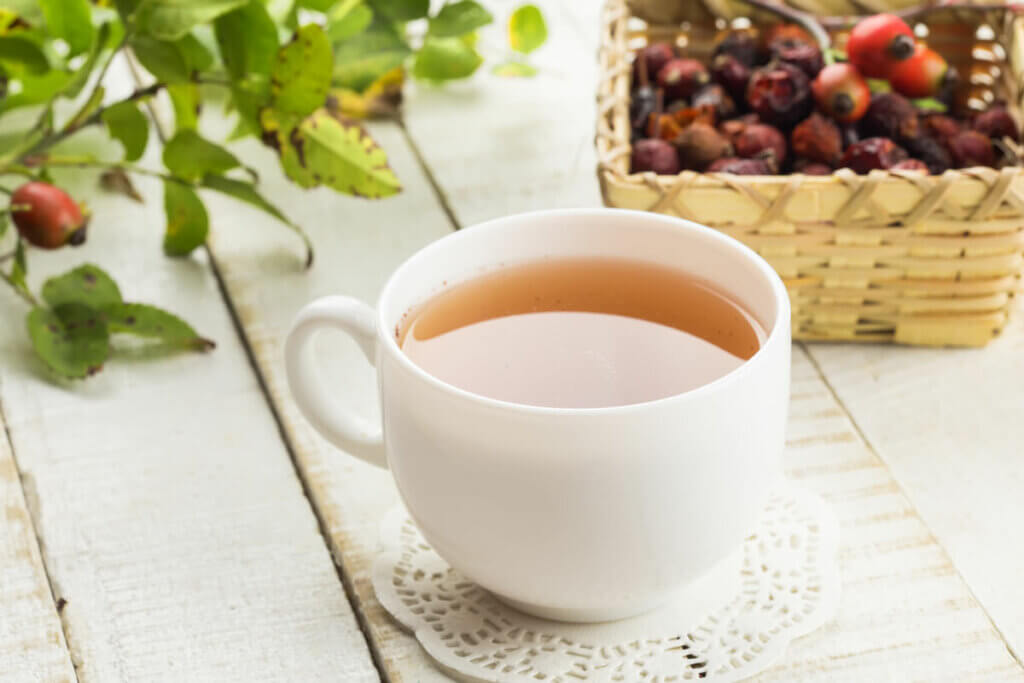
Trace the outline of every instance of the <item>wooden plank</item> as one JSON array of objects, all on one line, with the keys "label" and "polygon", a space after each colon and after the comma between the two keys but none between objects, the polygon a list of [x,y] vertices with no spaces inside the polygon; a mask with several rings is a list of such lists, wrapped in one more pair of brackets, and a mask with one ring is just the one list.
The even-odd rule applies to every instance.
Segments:
[{"label": "wooden plank", "polygon": [[[68,601],[61,615],[81,682],[161,680],[173,681],[378,680],[378,675],[270,410],[246,355],[204,254],[178,261],[162,256],[163,209],[160,183],[140,178],[138,188],[148,201],[143,205],[95,192],[95,174],[68,174],[65,179],[76,196],[88,196],[95,214],[87,244],[79,249],[31,255],[32,282],[77,263],[93,261],[112,271],[128,298],[154,303],[180,313],[220,345],[211,355],[183,354],[150,362],[141,354],[123,354],[92,379],[79,383],[50,382],[32,355],[21,323],[0,326],[0,394],[19,467],[35,489],[28,505],[43,542],[43,556],[56,594]],[[119,63],[112,72],[109,91],[126,93],[133,85],[127,69]],[[99,131],[81,143],[85,149],[111,148]],[[152,141],[143,165],[159,166],[159,145]],[[16,299],[4,303],[20,321]]]},{"label": "wooden plank", "polygon": [[808,345],[808,350],[869,442],[889,467],[1008,641],[1018,659],[1024,658],[1024,533],[1024,421],[1024,307],[1019,301],[1004,334],[984,349],[955,350],[825,345]]},{"label": "wooden plank", "polygon": [[0,524],[0,681],[32,683],[40,681],[68,682],[75,681],[75,673],[42,562],[33,526],[24,498],[19,477],[7,437],[0,419],[0,500],[4,508]]}]

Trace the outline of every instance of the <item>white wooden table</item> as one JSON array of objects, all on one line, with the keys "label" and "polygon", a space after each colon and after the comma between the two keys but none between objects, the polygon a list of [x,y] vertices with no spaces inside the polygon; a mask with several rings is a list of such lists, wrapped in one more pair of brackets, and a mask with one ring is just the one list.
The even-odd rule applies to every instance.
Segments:
[{"label": "white wooden table", "polygon": [[[292,316],[303,303],[321,294],[346,293],[371,301],[393,268],[416,249],[462,226],[506,213],[544,207],[599,205],[591,142],[598,2],[543,1],[552,39],[538,54],[541,76],[514,82],[485,74],[442,90],[410,86],[404,122],[370,125],[405,186],[399,197],[371,204],[322,190],[303,192],[285,182],[270,151],[251,140],[235,150],[260,169],[265,191],[310,232],[318,250],[314,270],[301,271],[299,244],[287,231],[248,207],[210,195],[212,234],[208,251],[186,261],[166,259],[159,250],[163,223],[159,185],[139,180],[146,205],[95,194],[93,228],[85,248],[34,258],[32,282],[89,259],[112,271],[129,295],[178,311],[219,344],[212,355],[182,355],[155,362],[117,361],[89,381],[61,386],[46,379],[31,355],[14,298],[0,300],[0,525],[0,681],[426,681],[445,680],[377,604],[368,577],[381,516],[397,501],[388,476],[333,450],[301,419],[284,386],[280,347]],[[794,643],[784,659],[759,681],[1024,681],[1024,309],[1000,338],[983,350],[955,351],[795,344],[791,410],[786,457],[788,474],[829,499],[841,520],[844,593],[838,616],[827,627]],[[352,408],[374,412],[374,378],[351,342],[327,337],[319,351]],[[133,86],[125,64],[110,73],[111,97]],[[80,194],[93,194],[94,173],[68,177]],[[205,129],[212,137],[227,129],[218,112],[206,112]],[[152,138],[143,163],[158,164],[160,143]],[[512,3],[492,2],[499,17]]]}]

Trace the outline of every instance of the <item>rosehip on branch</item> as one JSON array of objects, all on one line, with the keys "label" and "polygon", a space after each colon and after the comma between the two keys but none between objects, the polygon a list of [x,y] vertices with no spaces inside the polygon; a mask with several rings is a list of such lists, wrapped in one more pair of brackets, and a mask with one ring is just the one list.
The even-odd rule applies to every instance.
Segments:
[{"label": "rosehip on branch", "polygon": [[942,87],[948,70],[948,66],[944,58],[936,52],[923,44],[918,43],[910,57],[892,65],[888,78],[891,85],[894,90],[908,97],[915,98],[929,97],[937,94]]},{"label": "rosehip on branch", "polygon": [[22,237],[33,246],[45,249],[56,249],[68,244],[75,246],[82,244],[86,237],[87,220],[78,204],[64,191],[48,183],[37,181],[31,181],[17,188],[11,195],[12,219]]},{"label": "rosehip on branch", "polygon": [[887,78],[893,65],[910,57],[914,51],[914,38],[912,30],[900,17],[890,14],[878,14],[864,18],[858,22],[850,32],[846,48],[849,61],[867,78]]}]

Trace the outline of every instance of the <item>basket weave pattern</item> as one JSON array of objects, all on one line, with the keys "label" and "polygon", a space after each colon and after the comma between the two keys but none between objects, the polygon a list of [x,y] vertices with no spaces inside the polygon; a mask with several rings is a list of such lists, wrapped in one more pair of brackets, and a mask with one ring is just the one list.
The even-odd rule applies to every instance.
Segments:
[{"label": "basket weave pattern", "polygon": [[[743,3],[706,0],[714,15],[698,2],[676,3],[687,8],[684,24],[649,25],[634,18],[625,0],[607,0],[604,12],[598,96],[597,152],[602,193],[606,205],[671,214],[711,226],[744,242],[767,259],[787,283],[793,306],[792,329],[795,339],[883,341],[922,345],[983,346],[1003,328],[1024,269],[1024,172],[1018,167],[952,170],[935,177],[907,171],[875,171],[863,176],[842,168],[830,176],[739,176],[685,171],[673,177],[629,172],[630,143],[629,104],[632,52],[648,40],[673,40],[685,54],[706,60],[722,17],[735,17]],[[983,100],[1005,99],[1018,119],[1024,58],[1024,24],[1008,13],[929,15],[929,42],[974,83],[971,94]],[[992,27],[991,40],[975,39],[978,23]]]}]

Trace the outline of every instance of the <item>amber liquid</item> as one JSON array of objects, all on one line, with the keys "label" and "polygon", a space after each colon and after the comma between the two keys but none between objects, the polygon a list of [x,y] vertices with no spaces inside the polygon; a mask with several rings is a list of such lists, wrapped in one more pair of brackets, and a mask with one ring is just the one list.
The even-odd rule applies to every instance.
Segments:
[{"label": "amber liquid", "polygon": [[548,407],[589,408],[640,403],[678,394],[706,384],[738,367],[758,351],[766,334],[756,319],[735,301],[682,271],[646,263],[613,259],[541,261],[506,267],[452,286],[409,313],[396,331],[398,343],[410,359],[434,377],[470,392],[504,401]]}]

